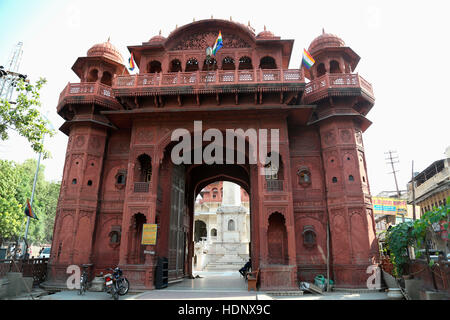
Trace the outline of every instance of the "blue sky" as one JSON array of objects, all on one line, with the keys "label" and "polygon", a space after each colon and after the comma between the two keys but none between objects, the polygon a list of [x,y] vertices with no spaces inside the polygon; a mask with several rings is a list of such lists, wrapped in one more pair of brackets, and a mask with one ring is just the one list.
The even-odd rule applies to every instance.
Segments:
[{"label": "blue sky", "polygon": [[[90,47],[111,37],[111,41],[127,60],[129,54],[126,47],[147,41],[161,30],[166,37],[174,28],[191,22],[194,17],[198,20],[213,17],[232,20],[247,24],[248,20],[258,33],[266,27],[282,39],[295,39],[290,68],[298,68],[301,62],[301,53],[322,30],[338,35],[362,58],[356,71],[373,85],[376,98],[375,105],[367,117],[374,123],[363,135],[370,183],[372,194],[396,188],[384,159],[386,150],[397,150],[400,162],[398,166],[400,188],[404,190],[411,174],[411,159],[415,161],[416,171],[423,170],[434,161],[444,157],[445,148],[450,145],[449,124],[448,76],[450,72],[448,36],[450,25],[446,1],[431,1],[431,6],[419,1],[348,0],[344,1],[243,1],[229,0],[225,2],[185,1],[121,1],[79,0],[63,1],[49,0],[27,1],[0,0],[0,64],[5,64],[14,45],[19,41],[25,42],[21,71],[33,79],[45,77],[48,81],[41,94],[42,106],[57,129],[64,121],[56,114],[56,106],[60,93],[68,82],[80,82],[71,69],[77,57],[84,56]],[[60,132],[46,142],[54,158],[43,161],[47,168],[45,173],[49,179],[60,180],[63,169],[67,137]],[[36,156],[23,138],[13,135],[9,141],[0,143],[0,157],[19,161]]]}]

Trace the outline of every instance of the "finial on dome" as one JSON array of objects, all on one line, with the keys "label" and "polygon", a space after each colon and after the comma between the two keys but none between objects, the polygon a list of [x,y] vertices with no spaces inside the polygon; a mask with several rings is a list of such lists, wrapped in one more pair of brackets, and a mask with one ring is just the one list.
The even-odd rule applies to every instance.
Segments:
[{"label": "finial on dome", "polygon": [[174,29],[178,29],[178,24],[176,24],[176,28]]},{"label": "finial on dome", "polygon": [[324,28],[322,28],[322,34],[325,34]]},{"label": "finial on dome", "polygon": [[107,42],[110,42],[110,37],[109,35]]},{"label": "finial on dome", "polygon": [[230,16],[230,21],[232,21],[232,16]]},{"label": "finial on dome", "polygon": [[264,25],[264,31],[266,31],[266,25]]},{"label": "finial on dome", "polygon": [[162,32],[160,28],[159,32],[159,36],[161,36]]},{"label": "finial on dome", "polygon": [[195,16],[193,19],[193,22],[195,22]]},{"label": "finial on dome", "polygon": [[213,19],[213,15],[211,13],[211,19]]},{"label": "finial on dome", "polygon": [[248,21],[248,25],[250,28],[251,24],[250,26],[250,21]]}]

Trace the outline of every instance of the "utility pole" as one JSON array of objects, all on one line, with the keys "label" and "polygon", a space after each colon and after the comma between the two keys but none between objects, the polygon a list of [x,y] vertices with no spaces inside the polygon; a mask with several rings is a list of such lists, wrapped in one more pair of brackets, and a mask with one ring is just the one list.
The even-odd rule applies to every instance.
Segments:
[{"label": "utility pole", "polygon": [[[395,170],[394,164],[397,163],[399,163],[398,158],[399,157],[395,154],[398,153],[395,151],[390,151],[384,153],[387,154],[388,154],[388,158],[384,159],[388,161],[387,164],[390,164],[392,168],[392,172],[389,173],[391,173],[395,176],[394,177],[396,188],[398,198],[400,199],[401,195],[400,191],[399,191],[397,179],[396,174],[397,171],[398,173],[398,170]],[[404,214],[403,212],[402,218],[402,222],[405,222]]]},{"label": "utility pole", "polygon": [[412,198],[413,212],[413,220],[416,220],[415,202],[415,188],[414,165],[414,160],[412,160],[412,194],[413,200]]}]

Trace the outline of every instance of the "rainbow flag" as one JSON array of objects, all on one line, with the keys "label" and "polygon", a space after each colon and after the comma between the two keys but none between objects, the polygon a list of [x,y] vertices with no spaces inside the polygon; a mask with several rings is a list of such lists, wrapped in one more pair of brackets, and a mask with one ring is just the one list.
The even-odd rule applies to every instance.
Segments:
[{"label": "rainbow flag", "polygon": [[27,199],[27,207],[25,209],[25,215],[27,216],[38,220],[38,219],[36,215],[33,211],[29,202],[29,199]]},{"label": "rainbow flag", "polygon": [[304,49],[302,61],[302,64],[305,65],[306,68],[309,69],[314,65],[315,61],[313,58],[309,53],[309,52]]},{"label": "rainbow flag", "polygon": [[212,55],[216,55],[216,53],[222,46],[223,48],[223,45],[221,31],[219,31],[219,34],[217,38],[213,47],[212,53],[214,54]]},{"label": "rainbow flag", "polygon": [[131,55],[129,59],[128,60],[129,65],[128,69],[131,71],[133,71],[135,68],[135,64],[133,54],[132,52]]}]

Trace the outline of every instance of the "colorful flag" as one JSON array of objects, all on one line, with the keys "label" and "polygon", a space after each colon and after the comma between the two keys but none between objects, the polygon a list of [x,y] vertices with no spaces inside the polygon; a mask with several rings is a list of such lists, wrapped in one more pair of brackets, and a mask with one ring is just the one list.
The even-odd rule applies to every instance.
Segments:
[{"label": "colorful flag", "polygon": [[131,55],[129,59],[128,60],[129,65],[128,69],[131,71],[133,71],[135,68],[135,64],[133,54],[132,52]]},{"label": "colorful flag", "polygon": [[314,65],[315,61],[311,55],[310,56],[309,52],[304,49],[302,61],[302,65],[303,63],[307,69],[309,69]]},{"label": "colorful flag", "polygon": [[29,201],[29,199],[27,199],[27,207],[25,209],[25,215],[38,220],[37,216],[36,215],[33,211]]},{"label": "colorful flag", "polygon": [[216,53],[222,46],[223,48],[223,45],[221,31],[219,31],[219,34],[217,38],[213,47],[212,53],[214,54],[212,55],[216,55]]}]

